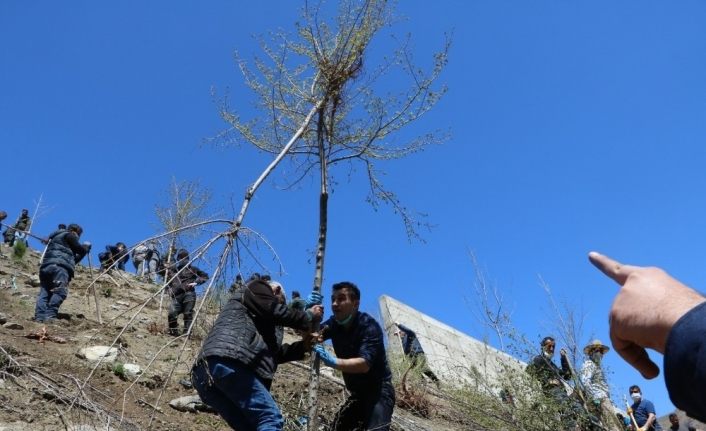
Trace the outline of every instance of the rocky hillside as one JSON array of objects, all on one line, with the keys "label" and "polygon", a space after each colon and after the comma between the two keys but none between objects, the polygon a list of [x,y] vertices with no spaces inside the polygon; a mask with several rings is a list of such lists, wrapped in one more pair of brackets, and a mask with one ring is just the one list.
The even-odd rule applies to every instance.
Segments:
[{"label": "rocky hillside", "polygon": [[[32,321],[35,300],[38,292],[38,252],[29,250],[21,260],[12,257],[13,250],[1,245],[0,273],[0,430],[103,430],[107,429],[206,430],[228,429],[224,422],[200,403],[189,383],[189,370],[206,329],[217,314],[217,304],[205,304],[197,321],[199,326],[191,338],[175,338],[165,334],[168,298],[164,298],[160,309],[159,286],[140,282],[131,274],[120,271],[104,274],[79,265],[68,297],[61,309],[62,313],[56,323],[45,325]],[[280,366],[272,392],[284,410],[289,430],[301,429],[308,376],[308,361]],[[444,412],[442,399],[437,399],[436,414],[429,420],[398,407],[395,416],[395,429],[456,429],[459,425]],[[331,375],[322,380],[320,411],[322,424],[326,424],[346,396],[340,381]]]}]

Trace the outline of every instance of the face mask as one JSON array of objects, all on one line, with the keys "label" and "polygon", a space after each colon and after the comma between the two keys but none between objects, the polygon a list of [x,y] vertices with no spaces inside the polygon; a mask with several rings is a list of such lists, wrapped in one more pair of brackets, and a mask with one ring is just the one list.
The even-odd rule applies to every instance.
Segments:
[{"label": "face mask", "polygon": [[543,354],[545,358],[550,359],[554,356],[554,352],[547,351],[543,351]]},{"label": "face mask", "polygon": [[591,354],[591,359],[596,363],[600,363],[600,362],[602,358],[602,354],[599,352],[593,352],[595,353]]},{"label": "face mask", "polygon": [[351,314],[345,318],[341,320],[336,320],[336,322],[340,325],[345,325],[352,319],[353,315],[354,314]]},{"label": "face mask", "polygon": [[641,394],[639,393],[631,393],[631,398],[636,402],[640,401],[641,397]]}]

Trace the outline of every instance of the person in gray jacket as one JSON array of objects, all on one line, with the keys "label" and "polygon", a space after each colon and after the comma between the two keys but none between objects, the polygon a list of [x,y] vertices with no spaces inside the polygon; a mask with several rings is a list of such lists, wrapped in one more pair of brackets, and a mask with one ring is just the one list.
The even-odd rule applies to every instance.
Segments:
[{"label": "person in gray jacket", "polygon": [[217,411],[231,427],[240,431],[259,430],[282,430],[284,423],[283,416],[269,391],[278,363],[303,359],[310,345],[308,339],[289,344],[282,344],[277,335],[277,326],[283,326],[310,331],[313,323],[322,318],[321,294],[311,294],[305,311],[288,308],[276,294],[277,283],[256,278],[249,280],[246,285],[237,288],[221,312],[206,338],[192,371],[193,384],[202,400]]},{"label": "person in gray jacket", "polygon": [[40,265],[39,275],[41,287],[36,303],[34,320],[38,322],[49,322],[56,318],[61,305],[68,295],[68,285],[74,275],[75,264],[81,261],[91,248],[91,243],[80,244],[79,239],[83,230],[78,224],[70,224],[66,230],[62,229],[56,231],[49,236],[46,251]]}]

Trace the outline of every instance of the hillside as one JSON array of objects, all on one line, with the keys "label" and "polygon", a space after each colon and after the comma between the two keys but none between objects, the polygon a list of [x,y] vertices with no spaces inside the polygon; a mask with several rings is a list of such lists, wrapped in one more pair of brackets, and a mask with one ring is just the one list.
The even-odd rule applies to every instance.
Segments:
[{"label": "hillside", "polygon": [[[94,284],[103,324],[98,323],[94,295],[87,289],[98,272],[79,265],[67,299],[62,306],[60,319],[55,324],[45,325],[31,321],[38,289],[37,273],[39,253],[30,249],[21,261],[10,257],[12,250],[1,245],[4,257],[0,257],[0,399],[0,430],[102,430],[106,429],[207,430],[229,429],[218,416],[208,412],[179,411],[169,405],[170,400],[196,394],[188,385],[189,370],[206,329],[217,313],[217,305],[205,306],[197,321],[198,327],[190,340],[164,335],[169,301],[165,296],[161,312],[157,285],[142,283],[128,273],[113,270],[112,275],[101,275]],[[296,420],[303,415],[308,377],[308,361],[281,365],[273,386],[273,393],[283,410],[289,430],[301,429]],[[443,400],[437,399],[437,411],[430,421],[397,407],[394,429],[455,429],[458,424],[447,420]],[[322,379],[320,410],[322,424],[326,424],[345,397],[343,387],[335,376]],[[82,348],[112,345],[117,349],[115,359],[98,364],[76,355]],[[137,379],[130,375],[128,364],[135,364],[143,370]],[[286,336],[293,340],[293,332]]]}]

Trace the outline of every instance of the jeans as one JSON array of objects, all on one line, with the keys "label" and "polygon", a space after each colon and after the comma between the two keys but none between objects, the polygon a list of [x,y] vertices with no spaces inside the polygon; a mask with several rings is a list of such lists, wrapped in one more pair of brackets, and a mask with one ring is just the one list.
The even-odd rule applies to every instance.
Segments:
[{"label": "jeans", "polygon": [[59,308],[68,295],[69,272],[64,268],[57,265],[52,264],[41,268],[39,275],[41,285],[35,308],[35,320],[40,322],[49,319],[56,319]]},{"label": "jeans", "polygon": [[222,418],[234,429],[241,431],[281,431],[284,425],[284,421],[280,411],[265,384],[257,378],[253,371],[234,360],[225,358],[211,357],[197,362],[192,371],[193,383],[202,401],[217,411]]},{"label": "jeans", "polygon": [[387,381],[382,384],[380,391],[376,393],[356,394],[352,394],[346,401],[336,414],[330,428],[331,431],[350,431],[367,430],[386,431],[390,429],[392,415],[395,403],[395,392],[391,382]]},{"label": "jeans", "polygon": [[169,331],[171,335],[179,335],[178,326],[178,315],[184,313],[184,332],[186,332],[191,324],[193,319],[193,311],[196,299],[195,291],[191,290],[174,296],[168,312],[168,321]]}]

